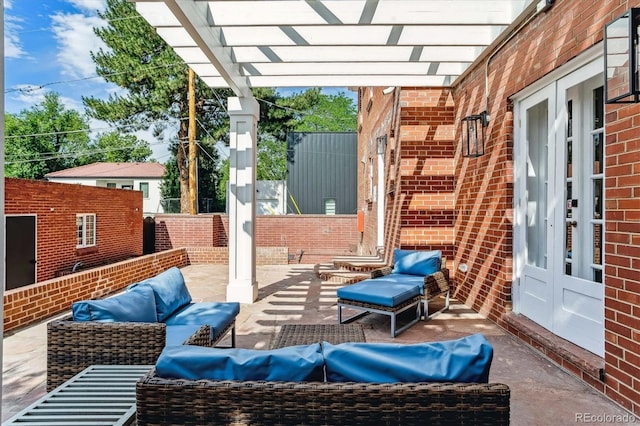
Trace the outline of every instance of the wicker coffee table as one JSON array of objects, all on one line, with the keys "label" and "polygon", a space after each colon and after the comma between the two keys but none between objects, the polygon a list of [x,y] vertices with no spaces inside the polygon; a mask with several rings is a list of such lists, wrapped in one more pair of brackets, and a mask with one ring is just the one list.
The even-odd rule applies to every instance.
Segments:
[{"label": "wicker coffee table", "polygon": [[281,330],[277,334],[271,348],[280,348],[288,346],[311,344],[325,341],[332,344],[336,344],[348,342],[364,342],[366,341],[362,325],[358,324],[286,324],[281,326]]}]

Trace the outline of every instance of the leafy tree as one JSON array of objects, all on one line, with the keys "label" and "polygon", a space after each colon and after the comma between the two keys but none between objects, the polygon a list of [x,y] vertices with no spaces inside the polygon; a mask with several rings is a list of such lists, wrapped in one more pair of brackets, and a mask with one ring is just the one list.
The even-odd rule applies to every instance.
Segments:
[{"label": "leafy tree", "polygon": [[352,99],[346,96],[345,92],[341,92],[336,95],[330,95],[320,94],[315,104],[301,116],[299,120],[294,127],[294,131],[299,132],[335,132],[356,131],[357,123],[357,108]]},{"label": "leafy tree", "polygon": [[48,173],[82,165],[87,163],[90,146],[90,140],[88,134],[89,126],[83,117],[76,110],[67,110],[60,102],[60,98],[58,94],[52,92],[46,94],[42,102],[17,114],[5,114],[5,176],[32,179],[41,179]]},{"label": "leafy tree", "polygon": [[[92,58],[96,65],[96,72],[106,80],[124,88],[124,92],[110,95],[107,100],[90,97],[82,98],[90,116],[136,130],[152,127],[157,134],[177,128],[177,134],[171,143],[171,151],[174,156],[180,191],[181,211],[188,212],[189,187],[188,182],[188,70],[186,65],[158,35],[155,30],[136,12],[134,4],[125,0],[107,0],[106,10],[99,15],[108,22],[107,26],[94,29],[95,34],[104,41],[108,49],[92,52]],[[228,116],[218,99],[225,99],[232,94],[228,89],[214,91],[196,78],[196,120],[218,138],[221,130],[228,128]],[[174,186],[168,185],[164,189],[168,191]]]},{"label": "leafy tree", "polygon": [[105,162],[144,162],[148,160],[152,153],[149,143],[136,137],[135,135],[127,134],[122,134],[117,131],[113,131],[104,134],[100,134],[96,143],[92,145],[92,153],[91,158],[92,162],[102,161]]}]

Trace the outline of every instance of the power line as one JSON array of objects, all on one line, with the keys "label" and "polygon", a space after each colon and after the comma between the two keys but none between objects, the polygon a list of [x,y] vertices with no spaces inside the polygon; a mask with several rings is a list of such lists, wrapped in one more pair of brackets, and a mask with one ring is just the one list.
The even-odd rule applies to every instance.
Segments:
[{"label": "power line", "polygon": [[[12,34],[20,35],[34,33],[38,32],[51,31],[50,27],[43,27],[35,29],[20,31],[13,31]],[[101,19],[106,23],[110,23],[129,20],[136,19],[142,19],[142,16],[138,15],[139,16],[131,16],[119,18],[109,19]],[[91,16],[83,15],[89,18],[95,17]]]},{"label": "power line", "polygon": [[[158,119],[159,120],[154,120],[144,121],[134,125],[133,124],[129,125],[114,126],[99,128],[79,129],[64,131],[45,132],[41,133],[11,135],[5,136],[5,139],[11,139],[32,137],[45,136],[54,136],[70,134],[77,133],[88,133],[105,130],[133,130],[140,125],[145,125],[149,127],[154,124],[160,122],[164,123],[166,121]],[[188,119],[186,118],[178,118],[179,122]]]},{"label": "power line", "polygon": [[[118,147],[80,151],[76,151],[65,153],[54,153],[50,152],[40,153],[30,153],[40,155],[40,157],[37,157],[28,159],[12,160],[12,158],[19,157],[22,155],[6,155],[5,164],[9,165],[16,164],[20,164],[63,159],[77,159],[81,157],[104,153],[108,153],[117,151],[130,150],[132,146],[128,146],[124,147]],[[149,146],[161,145],[165,143],[164,141],[151,144],[149,142]]]},{"label": "power line", "polygon": [[[61,84],[67,84],[76,82],[120,75],[137,73],[140,71],[129,70],[127,71],[116,72],[103,75],[97,75],[74,79],[51,82],[38,85],[26,85],[30,87],[12,88],[6,89],[4,93],[6,94],[15,92],[26,93],[37,91],[49,86]],[[174,66],[187,65],[181,62],[176,62],[174,63],[154,66],[148,65],[143,65],[144,68],[149,69],[169,68]]]}]

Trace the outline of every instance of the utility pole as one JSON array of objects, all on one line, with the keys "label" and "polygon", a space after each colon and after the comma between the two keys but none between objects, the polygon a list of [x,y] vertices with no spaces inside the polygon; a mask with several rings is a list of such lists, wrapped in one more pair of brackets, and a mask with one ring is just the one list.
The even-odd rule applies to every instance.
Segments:
[{"label": "utility pole", "polygon": [[197,147],[195,142],[196,134],[195,109],[195,72],[189,67],[188,86],[188,96],[189,126],[188,130],[189,144],[188,158],[189,172],[189,214],[193,215],[197,214],[197,169],[196,165],[197,151]]}]

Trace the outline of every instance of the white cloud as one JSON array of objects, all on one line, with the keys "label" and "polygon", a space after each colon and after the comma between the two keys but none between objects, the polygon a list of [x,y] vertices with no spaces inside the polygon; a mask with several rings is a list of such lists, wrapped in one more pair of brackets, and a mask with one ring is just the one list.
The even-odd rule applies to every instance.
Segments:
[{"label": "white cloud", "polygon": [[17,90],[11,93],[9,96],[15,101],[26,105],[27,108],[43,101],[47,90],[43,88],[36,86],[24,84],[14,86],[13,89]]},{"label": "white cloud", "polygon": [[57,57],[63,70],[63,74],[75,78],[82,78],[95,75],[95,65],[91,58],[90,53],[92,51],[96,52],[101,48],[105,48],[104,42],[93,33],[93,27],[104,26],[104,21],[98,17],[94,16],[86,16],[82,14],[64,14],[60,13],[52,16],[53,28],[54,36],[58,43],[58,52]]},{"label": "white cloud", "polygon": [[83,12],[95,13],[97,9],[98,10],[103,11],[106,6],[106,0],[68,0],[67,2]]},{"label": "white cloud", "polygon": [[12,4],[11,0],[4,0],[4,8],[6,9],[10,9],[12,8]]},{"label": "white cloud", "polygon": [[[46,94],[51,90],[47,88],[25,84],[13,86],[14,91],[9,94],[11,100],[22,105],[22,108],[27,109],[35,105],[43,102]],[[61,104],[68,110],[75,110],[84,115],[84,107],[81,101],[67,96],[60,95],[59,99]]]},{"label": "white cloud", "polygon": [[10,15],[5,15],[4,42],[4,54],[5,58],[19,58],[28,57],[28,55],[23,48],[19,35],[19,32],[23,29],[20,23],[24,20]]}]

